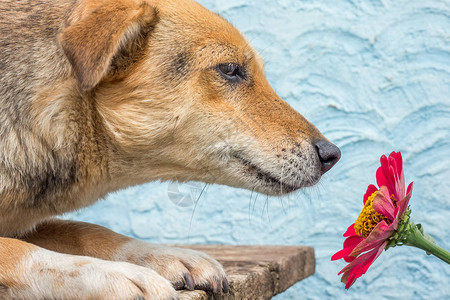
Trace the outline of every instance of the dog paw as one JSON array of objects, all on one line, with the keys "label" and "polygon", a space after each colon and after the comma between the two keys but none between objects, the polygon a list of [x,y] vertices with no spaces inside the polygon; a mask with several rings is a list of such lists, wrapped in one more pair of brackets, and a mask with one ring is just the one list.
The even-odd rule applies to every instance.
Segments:
[{"label": "dog paw", "polygon": [[12,299],[79,299],[138,300],[173,300],[178,299],[177,294],[170,281],[164,278],[151,269],[125,262],[117,262],[107,261],[86,257],[67,255],[44,250],[33,254],[34,262],[28,264],[29,268],[26,282],[29,288],[16,290],[11,289]]},{"label": "dog paw", "polygon": [[202,290],[209,291],[218,294],[223,292],[226,293],[229,291],[229,284],[225,273],[221,264],[205,253],[198,251],[187,249],[161,246],[149,244],[141,241],[134,240],[124,245],[118,252],[113,260],[124,261],[146,267],[151,268],[172,283],[175,289]]}]

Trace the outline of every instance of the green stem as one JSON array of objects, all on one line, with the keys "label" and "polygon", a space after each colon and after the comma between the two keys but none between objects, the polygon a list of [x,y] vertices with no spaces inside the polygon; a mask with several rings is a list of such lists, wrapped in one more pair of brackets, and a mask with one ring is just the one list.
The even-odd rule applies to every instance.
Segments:
[{"label": "green stem", "polygon": [[422,233],[420,229],[413,223],[410,223],[408,228],[406,232],[406,236],[403,241],[405,245],[416,247],[426,251],[428,255],[432,254],[442,260],[448,264],[450,264],[450,252],[443,249],[438,246],[433,242],[430,236],[427,240],[426,234]]}]

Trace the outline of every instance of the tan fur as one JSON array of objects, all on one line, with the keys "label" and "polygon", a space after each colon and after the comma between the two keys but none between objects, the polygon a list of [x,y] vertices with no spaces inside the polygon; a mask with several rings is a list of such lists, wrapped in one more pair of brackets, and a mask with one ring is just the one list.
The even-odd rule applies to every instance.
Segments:
[{"label": "tan fur", "polygon": [[[21,277],[24,270],[22,270],[20,264],[21,260],[25,259],[31,252],[36,247],[32,245],[18,240],[6,238],[0,238],[0,251],[2,259],[0,261],[0,270],[3,270],[0,273],[0,283],[10,288],[13,288],[17,286],[21,280]],[[3,259],[3,257],[7,257],[9,259]]]},{"label": "tan fur", "polygon": [[[0,294],[21,298],[32,297],[70,299],[73,295],[61,292],[62,287],[74,287],[82,280],[112,274],[112,280],[80,290],[78,297],[89,299],[109,287],[112,292],[123,286],[125,297],[140,295],[151,298],[161,286],[160,300],[175,297],[168,280],[177,288],[201,288],[219,292],[227,290],[226,276],[218,263],[202,253],[145,244],[95,225],[50,219],[54,216],[90,205],[108,193],[128,186],[156,180],[200,181],[250,189],[269,195],[280,195],[317,183],[324,171],[316,142],[326,140],[318,130],[277,95],[265,79],[263,61],[242,34],[222,18],[190,0],[63,0],[59,1],[13,0],[0,2],[0,171],[0,236],[24,239],[33,245],[14,239],[0,238]],[[238,65],[243,74],[234,82],[219,72],[221,63]],[[135,267],[138,274],[149,273],[154,282],[138,280],[139,284],[128,286]],[[61,259],[61,268],[53,264],[54,259]],[[91,256],[99,259],[87,260],[81,256]]]},{"label": "tan fur", "polygon": [[96,225],[80,222],[58,220],[54,219],[42,223],[37,226],[34,231],[22,237],[22,240],[53,251],[69,254],[90,256],[107,260],[111,260],[121,246],[132,239],[121,235],[103,227]]}]

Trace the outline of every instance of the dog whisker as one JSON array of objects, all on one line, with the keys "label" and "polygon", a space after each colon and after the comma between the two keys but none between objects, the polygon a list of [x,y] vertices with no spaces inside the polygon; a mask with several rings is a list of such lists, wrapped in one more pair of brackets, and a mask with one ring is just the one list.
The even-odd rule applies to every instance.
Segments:
[{"label": "dog whisker", "polygon": [[198,197],[196,201],[194,202],[194,206],[192,212],[189,224],[188,235],[188,241],[190,240],[190,236],[192,224],[195,212],[198,204],[205,190],[208,185],[209,184],[205,184]]},{"label": "dog whisker", "polygon": [[259,194],[256,194],[253,204],[252,211],[252,216],[254,213],[256,204]]},{"label": "dog whisker", "polygon": [[254,187],[251,191],[249,202],[248,215],[249,213],[249,224],[251,224],[251,219],[252,215],[251,214],[251,210],[252,198],[254,191]]}]

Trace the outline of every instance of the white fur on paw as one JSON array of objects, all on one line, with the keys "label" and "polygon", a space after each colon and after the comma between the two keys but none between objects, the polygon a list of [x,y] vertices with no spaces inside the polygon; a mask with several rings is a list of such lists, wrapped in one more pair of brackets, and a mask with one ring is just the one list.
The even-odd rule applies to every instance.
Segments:
[{"label": "white fur on paw", "polygon": [[150,244],[138,240],[134,240],[125,244],[118,252],[115,256],[114,260],[131,262],[131,263],[151,268],[167,279],[170,280],[176,289],[180,289],[185,288],[190,290],[197,289],[210,291],[217,293],[228,292],[229,288],[228,280],[221,264],[205,253],[198,251],[188,249],[162,246]]},{"label": "white fur on paw", "polygon": [[88,299],[129,300],[144,299],[171,300],[178,299],[176,292],[169,281],[158,274],[154,270],[124,262],[116,262],[100,260],[96,258],[67,255],[40,249],[32,254],[22,265],[25,272],[24,286],[9,289],[13,299]]}]

